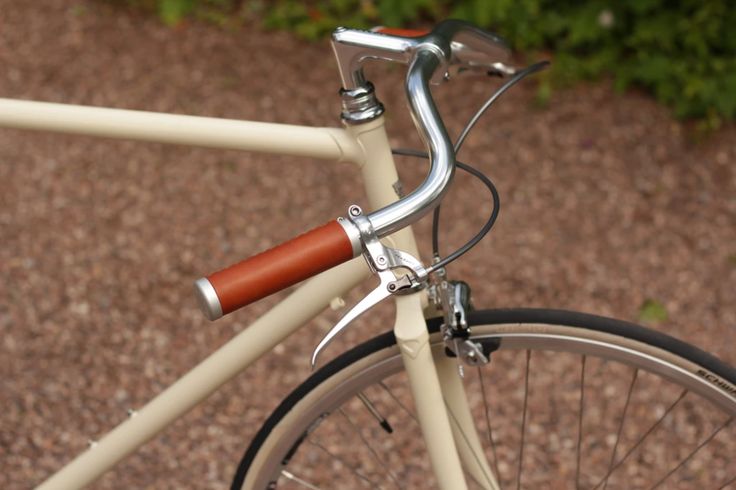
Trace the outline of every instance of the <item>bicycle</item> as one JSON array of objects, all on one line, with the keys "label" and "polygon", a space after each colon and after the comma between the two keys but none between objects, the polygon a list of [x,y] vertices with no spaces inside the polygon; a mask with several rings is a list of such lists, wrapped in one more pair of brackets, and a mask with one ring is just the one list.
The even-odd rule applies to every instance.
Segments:
[{"label": "bicycle", "polygon": [[[275,410],[242,459],[233,487],[269,488],[281,483],[319,489],[321,475],[315,464],[327,456],[330,470],[345,470],[347,481],[330,472],[328,481],[356,485],[381,486],[370,466],[382,466],[386,456],[366,440],[366,433],[398,436],[396,429],[420,425],[430,456],[415,458],[421,486],[431,477],[428,458],[441,488],[462,488],[467,480],[487,489],[505,482],[528,483],[535,471],[524,471],[527,412],[532,361],[547,360],[560,388],[570,386],[575,397],[555,401],[551,406],[569,405],[558,418],[572,417],[570,438],[577,439],[569,459],[575,464],[574,481],[595,488],[614,488],[622,471],[646,442],[651,453],[667,451],[695,430],[673,466],[657,472],[661,457],[636,468],[623,485],[642,487],[641,479],[651,470],[650,486],[663,485],[697,456],[706,454],[710,472],[679,475],[682,484],[727,486],[734,481],[716,439],[732,420],[736,407],[735,370],[691,346],[647,329],[601,317],[553,310],[472,310],[466,285],[446,279],[443,268],[456,257],[437,258],[428,268],[418,261],[414,237],[407,225],[436,206],[451,178],[458,144],[451,144],[432,101],[428,84],[434,75],[479,69],[513,77],[516,72],[504,64],[506,53],[500,40],[467,24],[447,20],[425,36],[405,36],[406,32],[372,33],[340,29],[332,38],[342,75],[345,130],[305,128],[27,102],[0,100],[0,125],[27,128],[266,151],[284,151],[283,140],[292,141],[288,153],[360,161],[374,212],[366,216],[354,206],[346,218],[329,224],[255,258],[198,282],[199,300],[211,320],[328,268],[301,288],[49,480],[42,488],[71,488],[88,483],[295,330],[370,273],[365,264],[380,277],[381,285],[344,318],[319,346],[313,358],[353,318],[387,296],[396,297],[397,321],[393,334],[383,335],[346,353],[320,369]],[[364,57],[410,63],[407,86],[417,125],[428,141],[432,163],[429,177],[419,189],[398,200],[397,178],[383,126],[381,106],[362,74]],[[608,457],[594,475],[581,474],[584,409],[596,389],[603,403],[621,397],[613,432],[600,434],[598,440],[614,434]],[[627,420],[648,415],[636,402],[636,391],[654,386],[673,399],[663,414],[656,414],[641,440],[626,441]],[[525,388],[517,393],[512,389],[501,402],[487,397],[484,371],[500,365],[512,378],[495,380],[494,388],[513,381]],[[354,458],[354,446],[338,454],[326,444],[347,427],[376,461]],[[696,395],[723,413],[713,421],[698,416],[688,404],[685,422],[673,415]],[[515,435],[494,423],[496,415],[520,411],[520,431]],[[396,474],[390,469],[383,474],[388,485],[400,487],[417,474]],[[415,408],[394,377],[404,366]],[[499,448],[499,433],[519,446],[518,458]],[[480,381],[478,392],[466,395],[458,369],[463,366],[465,380]],[[611,381],[603,387],[590,384],[591,365],[596,368],[596,380]],[[686,433],[658,434],[663,426],[676,426]],[[498,212],[497,195],[493,194],[496,203],[486,233]],[[410,450],[423,438],[403,441]],[[510,461],[518,461],[518,470],[504,470]],[[395,277],[396,269],[410,272]]]}]

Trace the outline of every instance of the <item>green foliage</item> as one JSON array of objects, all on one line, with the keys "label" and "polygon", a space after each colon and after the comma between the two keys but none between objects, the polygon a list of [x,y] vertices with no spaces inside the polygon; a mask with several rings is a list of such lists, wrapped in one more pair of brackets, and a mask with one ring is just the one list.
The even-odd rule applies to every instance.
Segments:
[{"label": "green foliage", "polygon": [[553,53],[553,72],[539,97],[540,104],[549,99],[551,87],[573,83],[579,80],[611,77],[619,91],[631,86],[642,87],[673,109],[678,118],[699,118],[709,126],[717,126],[721,119],[736,119],[736,11],[729,0],[621,0],[614,2],[599,0],[463,0],[452,2],[448,0],[313,0],[305,2],[289,0],[109,0],[152,6],[166,23],[174,24],[185,16],[218,9],[223,12],[246,8],[258,11],[268,27],[291,30],[308,39],[319,38],[338,26],[367,27],[380,24],[397,27],[430,25],[440,19],[450,17],[465,19],[492,30],[506,38],[512,47],[531,56],[541,51]]},{"label": "green foliage", "polygon": [[158,5],[158,12],[162,20],[169,25],[177,24],[182,18],[191,13],[195,6],[194,0],[161,0]]},{"label": "green foliage", "polygon": [[241,2],[237,0],[104,0],[110,3],[115,4],[126,5],[145,10],[155,12],[164,23],[171,26],[176,25],[189,16],[194,16],[205,19],[219,21],[224,18],[227,14],[232,13]]},{"label": "green foliage", "polygon": [[668,315],[665,306],[656,300],[648,299],[641,305],[639,312],[639,320],[643,322],[652,323],[660,323],[668,320]]}]

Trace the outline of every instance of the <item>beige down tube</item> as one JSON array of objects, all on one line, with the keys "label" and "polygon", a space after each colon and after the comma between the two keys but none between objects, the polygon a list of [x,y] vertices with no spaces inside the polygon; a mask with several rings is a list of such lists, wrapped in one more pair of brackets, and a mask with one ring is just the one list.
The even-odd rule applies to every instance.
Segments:
[{"label": "beige down tube", "polygon": [[[288,125],[37,102],[0,99],[0,127],[6,127],[231,149],[247,150],[352,162],[361,167],[370,206],[375,209],[396,200],[394,185],[398,179],[386,136],[383,119],[347,129],[315,128]],[[207,358],[124,422],[42,484],[40,488],[80,488],[91,482],[184,414],[324,309],[333,298],[343,295],[369,275],[362,259],[356,259],[309,281],[242,332]],[[465,485],[453,439],[457,440],[463,462],[473,478],[489,489],[487,466],[481,449],[473,425],[465,426],[469,411],[452,365],[439,361],[440,377],[454,396],[444,397],[452,414],[451,426],[443,402],[443,394],[430,352],[419,294],[397,300],[397,319],[395,330],[403,355],[432,462],[442,488],[463,489]],[[399,248],[418,255],[413,233],[408,227],[391,237],[391,242]]]}]

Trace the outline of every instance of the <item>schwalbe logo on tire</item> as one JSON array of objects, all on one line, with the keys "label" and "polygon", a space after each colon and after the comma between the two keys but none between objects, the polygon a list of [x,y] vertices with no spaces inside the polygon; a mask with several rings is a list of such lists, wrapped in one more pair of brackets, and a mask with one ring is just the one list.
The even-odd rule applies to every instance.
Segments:
[{"label": "schwalbe logo on tire", "polygon": [[716,375],[707,371],[703,369],[698,369],[696,374],[712,384],[717,386],[723,389],[731,395],[736,396],[736,387],[725,381]]}]

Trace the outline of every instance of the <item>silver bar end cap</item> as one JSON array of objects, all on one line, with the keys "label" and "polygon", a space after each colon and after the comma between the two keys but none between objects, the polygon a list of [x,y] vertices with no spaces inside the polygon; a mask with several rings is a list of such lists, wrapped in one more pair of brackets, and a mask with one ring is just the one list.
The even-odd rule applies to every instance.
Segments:
[{"label": "silver bar end cap", "polygon": [[223,315],[221,304],[216,292],[214,288],[207,278],[201,278],[195,281],[194,286],[195,293],[200,309],[208,320],[213,321],[222,317]]}]

